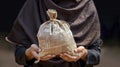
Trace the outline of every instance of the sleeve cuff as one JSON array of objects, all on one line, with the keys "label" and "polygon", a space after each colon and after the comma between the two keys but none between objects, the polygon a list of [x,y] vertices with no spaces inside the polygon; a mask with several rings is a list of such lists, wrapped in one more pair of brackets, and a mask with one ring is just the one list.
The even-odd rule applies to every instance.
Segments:
[{"label": "sleeve cuff", "polygon": [[25,48],[22,46],[16,46],[15,55],[15,59],[18,64],[28,66],[28,65],[32,65],[34,63],[35,59],[29,60],[31,61],[27,61],[27,58],[25,54],[26,48]]},{"label": "sleeve cuff", "polygon": [[100,54],[98,53],[94,50],[88,50],[87,60],[86,61],[86,65],[95,65],[99,64],[100,60]]}]

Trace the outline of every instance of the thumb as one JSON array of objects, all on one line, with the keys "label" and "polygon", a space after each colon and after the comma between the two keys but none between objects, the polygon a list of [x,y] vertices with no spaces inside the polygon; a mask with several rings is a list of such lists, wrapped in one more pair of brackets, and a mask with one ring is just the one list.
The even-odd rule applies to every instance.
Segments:
[{"label": "thumb", "polygon": [[85,48],[82,46],[80,46],[73,51],[76,53],[82,52]]},{"label": "thumb", "polygon": [[31,47],[32,50],[38,52],[42,51],[41,50],[36,44],[32,44]]}]

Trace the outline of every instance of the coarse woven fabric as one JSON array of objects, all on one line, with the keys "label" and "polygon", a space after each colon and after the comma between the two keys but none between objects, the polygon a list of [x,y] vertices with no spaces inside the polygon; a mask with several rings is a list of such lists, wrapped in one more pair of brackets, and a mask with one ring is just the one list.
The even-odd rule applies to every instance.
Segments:
[{"label": "coarse woven fabric", "polygon": [[76,44],[74,40],[73,35],[68,24],[66,24],[68,23],[62,20],[58,20],[57,17],[57,11],[53,9],[48,9],[47,13],[48,13],[49,18],[50,16],[50,20],[45,22],[42,24],[41,24],[37,34],[37,36],[40,48],[43,50],[39,53],[40,57],[50,54],[59,55],[61,53],[66,52],[70,54],[71,55],[75,55],[74,50],[75,49],[77,48]]}]

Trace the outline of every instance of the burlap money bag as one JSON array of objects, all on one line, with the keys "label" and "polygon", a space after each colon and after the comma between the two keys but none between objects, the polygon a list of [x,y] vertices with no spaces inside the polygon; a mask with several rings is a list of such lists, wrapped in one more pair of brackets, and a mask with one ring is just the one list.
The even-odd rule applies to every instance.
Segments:
[{"label": "burlap money bag", "polygon": [[57,17],[57,11],[52,9],[48,9],[47,13],[50,18],[50,20],[45,22],[42,24],[41,25],[38,32],[37,37],[38,37],[39,47],[43,50],[39,53],[40,57],[50,54],[58,55],[63,52],[67,52],[72,55],[74,55],[74,49],[76,48],[76,44],[74,40],[73,35],[68,24],[64,21],[56,19]]}]

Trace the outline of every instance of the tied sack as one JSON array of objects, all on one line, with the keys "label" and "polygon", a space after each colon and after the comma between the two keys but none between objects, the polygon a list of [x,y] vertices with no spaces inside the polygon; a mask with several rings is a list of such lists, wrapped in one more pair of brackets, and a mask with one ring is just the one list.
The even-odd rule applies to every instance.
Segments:
[{"label": "tied sack", "polygon": [[38,32],[37,36],[39,44],[39,46],[42,50],[39,54],[40,57],[50,54],[58,55],[63,52],[66,52],[70,54],[71,55],[75,55],[74,50],[76,48],[76,44],[74,40],[73,35],[70,29],[70,27],[67,22],[64,22],[66,21],[56,19],[57,17],[57,11],[52,9],[48,9],[47,13],[50,18],[50,20],[45,22],[42,24],[41,25]]}]

